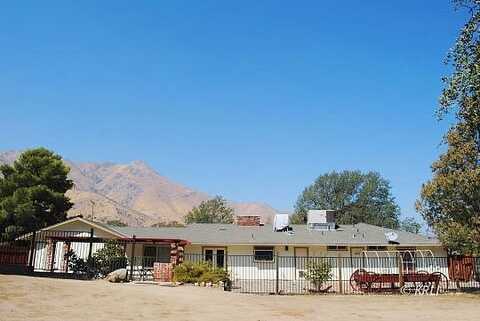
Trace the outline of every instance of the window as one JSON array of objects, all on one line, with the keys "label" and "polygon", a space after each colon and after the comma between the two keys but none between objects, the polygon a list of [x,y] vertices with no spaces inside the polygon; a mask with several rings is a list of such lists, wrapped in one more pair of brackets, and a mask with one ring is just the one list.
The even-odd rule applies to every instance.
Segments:
[{"label": "window", "polygon": [[225,248],[208,248],[204,249],[204,260],[211,263],[215,266],[224,268],[225,264]]},{"label": "window", "polygon": [[327,246],[327,250],[330,251],[347,251],[347,246],[339,246],[335,245],[333,246]]},{"label": "window", "polygon": [[170,261],[170,246],[168,245],[159,245],[157,246],[144,246],[143,255],[144,253],[143,260],[143,266],[146,267],[153,267],[153,263],[156,262],[165,263],[169,263]]},{"label": "window", "polygon": [[386,251],[387,249],[387,247],[385,246],[368,246],[368,250],[375,251],[373,250],[380,251]]},{"label": "window", "polygon": [[256,261],[260,261],[269,262],[273,261],[274,257],[274,252],[273,247],[255,247],[254,250],[254,260]]}]

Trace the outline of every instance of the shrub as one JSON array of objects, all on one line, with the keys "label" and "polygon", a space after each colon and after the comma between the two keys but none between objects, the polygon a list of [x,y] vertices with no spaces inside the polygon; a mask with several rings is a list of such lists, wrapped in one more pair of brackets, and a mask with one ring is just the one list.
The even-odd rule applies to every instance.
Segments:
[{"label": "shrub", "polygon": [[89,259],[85,260],[77,256],[74,251],[71,250],[65,254],[65,258],[68,259],[68,266],[71,271],[75,274],[80,274],[84,275],[88,278],[97,278],[99,273],[95,266],[94,259],[93,257]]},{"label": "shrub", "polygon": [[174,268],[174,281],[187,283],[206,282],[218,283],[220,281],[225,281],[228,277],[228,272],[221,268],[215,268],[208,262],[198,262],[194,263],[190,262],[185,262],[178,265]]},{"label": "shrub", "polygon": [[329,263],[325,261],[319,262],[308,262],[306,266],[305,279],[310,280],[314,284],[316,291],[320,292],[322,287],[324,283],[331,279],[333,275],[332,274],[331,267]]},{"label": "shrub", "polygon": [[95,252],[90,259],[83,259],[77,256],[75,252],[71,250],[65,254],[65,257],[68,261],[69,268],[73,273],[86,275],[89,278],[94,278],[103,277],[114,270],[126,267],[127,263],[127,258],[125,257],[123,248],[115,241],[107,241],[103,248]]},{"label": "shrub", "polygon": [[93,263],[94,263],[99,275],[105,276],[111,272],[117,269],[126,267],[127,263],[127,259],[124,253],[124,249],[117,242],[113,240],[108,240],[104,245],[104,247],[94,253],[93,258]]},{"label": "shrub", "polygon": [[207,283],[210,282],[214,284],[220,282],[220,281],[224,282],[229,278],[228,273],[225,269],[221,268],[216,268],[218,269],[212,269],[206,272],[201,275],[198,281]]}]

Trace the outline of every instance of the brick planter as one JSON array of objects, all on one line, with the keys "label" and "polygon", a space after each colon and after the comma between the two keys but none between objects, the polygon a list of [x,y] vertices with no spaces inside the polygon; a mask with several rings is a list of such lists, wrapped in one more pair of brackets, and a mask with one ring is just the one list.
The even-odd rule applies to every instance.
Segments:
[{"label": "brick planter", "polygon": [[154,262],[154,267],[153,276],[155,281],[164,282],[171,282],[173,277],[173,264],[171,263],[164,263]]}]

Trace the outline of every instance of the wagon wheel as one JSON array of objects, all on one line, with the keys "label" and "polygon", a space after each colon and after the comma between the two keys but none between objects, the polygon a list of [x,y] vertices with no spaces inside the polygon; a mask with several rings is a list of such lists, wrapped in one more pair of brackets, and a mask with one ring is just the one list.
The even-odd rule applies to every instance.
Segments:
[{"label": "wagon wheel", "polygon": [[358,292],[362,291],[363,287],[362,286],[363,282],[359,280],[361,275],[364,275],[368,273],[366,270],[362,269],[358,269],[353,273],[352,274],[350,278],[350,285],[354,292]]},{"label": "wagon wheel", "polygon": [[442,293],[448,290],[449,286],[449,281],[447,276],[441,272],[434,272],[430,275],[434,276],[438,276],[439,277],[438,281],[432,282],[432,283],[435,287],[436,294],[437,293]]},{"label": "wagon wheel", "polygon": [[[427,275],[431,274],[427,271],[423,270],[418,270],[420,271],[416,271],[416,274],[421,274]],[[425,286],[428,282],[429,284],[432,282],[428,281],[421,281],[422,285],[423,286]],[[418,286],[415,284],[418,282],[414,281],[413,282],[414,287]]]}]

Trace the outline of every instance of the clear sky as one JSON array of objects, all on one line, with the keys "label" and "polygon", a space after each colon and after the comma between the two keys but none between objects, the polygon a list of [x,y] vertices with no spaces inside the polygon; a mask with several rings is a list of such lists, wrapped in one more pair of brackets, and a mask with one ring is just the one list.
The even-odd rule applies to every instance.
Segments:
[{"label": "clear sky", "polygon": [[371,1],[114,1],[13,1],[2,3],[0,14],[0,150],[45,146],[72,160],[127,162],[137,159],[145,160],[161,174],[181,183],[212,194],[221,194],[232,200],[265,202],[280,210],[291,210],[301,190],[319,175],[332,170],[354,169],[378,171],[391,182],[394,194],[405,216],[415,215],[414,203],[422,183],[430,177],[430,164],[439,155],[441,136],[449,124],[436,122],[434,114],[442,84],[441,77],[449,71],[442,62],[465,19],[465,13],[455,12],[449,0]]}]

